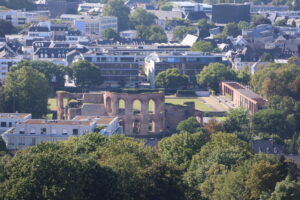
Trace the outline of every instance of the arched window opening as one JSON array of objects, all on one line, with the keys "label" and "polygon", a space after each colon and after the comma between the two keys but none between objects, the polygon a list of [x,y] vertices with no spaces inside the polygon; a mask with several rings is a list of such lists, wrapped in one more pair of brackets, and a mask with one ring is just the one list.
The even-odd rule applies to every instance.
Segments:
[{"label": "arched window opening", "polygon": [[141,109],[142,105],[140,100],[134,100],[132,105],[133,107],[133,114],[136,115],[141,113]]},{"label": "arched window opening", "polygon": [[155,114],[155,102],[151,99],[148,104],[148,113],[151,114]]},{"label": "arched window opening", "polygon": [[140,121],[136,119],[135,121],[134,119],[133,126],[133,134],[139,134],[140,133],[141,125]]},{"label": "arched window opening", "polygon": [[111,113],[112,111],[112,102],[110,97],[107,97],[106,100],[106,108],[108,113]]},{"label": "arched window opening", "polygon": [[118,103],[118,109],[119,107],[118,112],[120,114],[125,114],[125,101],[122,99],[120,99]]},{"label": "arched window opening", "polygon": [[154,133],[155,131],[155,124],[154,120],[149,120],[149,125],[148,132],[150,133]]}]

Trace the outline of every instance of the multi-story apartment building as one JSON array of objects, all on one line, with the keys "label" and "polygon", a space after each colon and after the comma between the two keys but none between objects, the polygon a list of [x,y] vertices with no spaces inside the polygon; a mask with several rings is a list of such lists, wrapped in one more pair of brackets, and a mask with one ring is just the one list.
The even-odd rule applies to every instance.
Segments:
[{"label": "multi-story apartment building", "polygon": [[16,127],[17,123],[23,122],[27,120],[32,118],[32,115],[28,113],[0,113],[0,134],[5,131],[11,128],[12,127]]},{"label": "multi-story apartment building", "polygon": [[[18,118],[18,121],[16,120],[12,122],[12,127],[4,132],[2,136],[9,150],[14,150],[23,149],[30,146],[33,146],[41,142],[54,141],[61,141],[66,140],[70,137],[82,136],[83,135],[97,130],[96,128],[100,129],[98,133],[109,136],[116,133],[122,133],[122,128],[119,124],[119,118],[115,116],[77,116],[71,120],[58,120],[36,119],[31,119],[31,114],[18,114],[24,118]],[[1,113],[0,115],[1,126],[5,124],[1,120]],[[10,114],[3,114],[4,116],[7,115],[13,118]],[[9,123],[7,119],[5,119],[5,122]],[[19,123],[14,123],[16,121]]]},{"label": "multi-story apartment building", "polygon": [[1,10],[0,13],[0,19],[11,22],[13,26],[19,26],[24,25],[28,23],[34,23],[38,22],[42,20],[46,20],[48,19],[50,14],[49,11],[34,11],[28,12],[20,10],[12,10],[6,9],[8,10]]},{"label": "multi-story apartment building", "polygon": [[15,65],[22,60],[22,57],[21,56],[9,57],[1,57],[1,54],[0,57],[0,83],[4,83],[5,80],[8,72],[9,72],[9,68],[14,65]]},{"label": "multi-story apartment building", "polygon": [[80,136],[93,131],[96,127],[96,121],[94,120],[71,121],[63,120],[57,120],[35,119],[30,119],[16,125],[17,126],[8,130],[4,132],[2,136],[7,145],[8,150],[14,150],[23,149],[29,146],[33,146],[43,141],[58,141],[65,140],[71,136]]},{"label": "multi-story apartment building", "polygon": [[176,68],[183,74],[188,76],[190,82],[195,83],[196,81],[196,76],[202,69],[202,68],[210,63],[218,62],[222,62],[222,55],[212,55],[208,53],[198,52],[190,52],[180,53],[175,52],[167,54],[163,53],[159,54],[154,52],[145,58],[145,64],[144,71],[147,77],[148,81],[150,81],[150,85],[153,89],[154,85],[154,81],[157,74],[170,68]]},{"label": "multi-story apartment building", "polygon": [[242,107],[248,110],[252,114],[256,112],[263,107],[263,105],[267,102],[263,98],[248,88],[236,82],[221,82],[220,86],[221,86],[222,95],[230,99],[235,106],[238,107]]},{"label": "multi-story apartment building", "polygon": [[80,19],[76,19],[74,20],[74,24],[77,30],[78,30],[84,34],[89,35],[97,35],[101,37],[104,31],[108,29],[112,29],[116,31],[117,31],[117,17],[111,16],[81,16]]},{"label": "multi-story apartment building", "polygon": [[104,79],[103,87],[118,87],[120,86],[135,87],[139,80],[139,61],[136,55],[109,54],[103,53],[87,53],[82,55],[84,59],[96,65],[100,66],[102,75]]}]

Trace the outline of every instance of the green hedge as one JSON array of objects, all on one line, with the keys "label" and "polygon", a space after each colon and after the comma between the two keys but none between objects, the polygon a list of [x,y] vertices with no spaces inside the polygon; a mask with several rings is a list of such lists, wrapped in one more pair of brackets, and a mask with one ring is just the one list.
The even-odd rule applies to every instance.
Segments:
[{"label": "green hedge", "polygon": [[195,91],[193,90],[177,90],[176,95],[178,97],[186,97],[191,96],[192,97],[196,96]]}]

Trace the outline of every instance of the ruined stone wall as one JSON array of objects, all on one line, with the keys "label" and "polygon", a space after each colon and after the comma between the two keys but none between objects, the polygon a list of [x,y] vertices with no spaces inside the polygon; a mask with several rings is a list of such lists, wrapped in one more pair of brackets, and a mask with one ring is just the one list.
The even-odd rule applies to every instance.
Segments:
[{"label": "ruined stone wall", "polygon": [[[126,135],[146,135],[150,133],[158,134],[164,131],[165,127],[164,121],[165,119],[164,114],[164,103],[165,99],[163,93],[148,93],[130,94],[124,93],[104,92],[104,103],[108,114],[113,116],[118,115],[121,120],[123,124],[124,131]],[[134,109],[134,101],[139,101],[141,105],[141,109],[138,113]],[[150,101],[154,101],[154,111],[151,113],[149,110],[149,105]],[[124,110],[119,108],[120,102],[122,100],[125,104]]]},{"label": "ruined stone wall", "polygon": [[[117,116],[121,119],[121,122],[124,129],[124,133],[127,135],[148,135],[149,133],[158,134],[165,130],[165,100],[164,93],[140,93],[136,94],[108,92],[91,94],[75,93],[71,94],[71,93],[61,91],[57,93],[57,114],[59,120],[66,119],[72,119],[75,115],[79,115],[84,114],[89,115],[89,109],[85,108],[86,107],[96,106],[94,111],[97,111],[99,106],[99,111],[98,115]],[[81,107],[77,108],[69,108],[68,106],[64,106],[64,99],[70,100],[75,99],[81,102]],[[134,109],[134,101],[139,101],[141,105],[141,109],[139,110]],[[153,112],[149,110],[149,105],[150,101],[154,102],[154,108]],[[120,101],[123,101],[125,105],[124,109],[119,108]],[[85,106],[84,103],[93,103],[96,105],[91,105]],[[93,112],[93,115],[97,114]]]},{"label": "ruined stone wall", "polygon": [[203,124],[203,114],[202,112],[195,109],[195,103],[193,102],[186,102],[184,106],[180,105],[176,105],[167,103],[165,105],[165,123],[166,131],[171,132],[169,133],[174,133],[176,132],[176,128],[179,122],[180,122],[190,117],[194,116],[198,120],[200,124]]}]

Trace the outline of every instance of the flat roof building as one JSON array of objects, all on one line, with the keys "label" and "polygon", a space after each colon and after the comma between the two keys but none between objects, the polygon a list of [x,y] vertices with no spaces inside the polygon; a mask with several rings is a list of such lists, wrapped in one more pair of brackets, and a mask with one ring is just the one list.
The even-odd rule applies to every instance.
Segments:
[{"label": "flat roof building", "polygon": [[231,98],[230,99],[236,107],[243,107],[247,109],[252,114],[256,112],[262,108],[266,102],[266,100],[264,99],[259,95],[255,93],[251,90],[237,82],[221,82],[221,87],[222,95],[226,97]]},{"label": "flat roof building", "polygon": [[58,141],[67,140],[71,136],[80,136],[94,131],[96,127],[96,120],[58,120],[36,119],[29,119],[17,124],[16,127],[11,128],[4,132],[2,136],[7,145],[7,149],[12,150],[16,150],[23,149],[30,146],[33,146],[41,142],[52,141]]},{"label": "flat roof building", "polygon": [[157,74],[170,68],[176,68],[183,74],[187,75],[191,83],[196,83],[196,75],[202,70],[204,66],[208,65],[210,63],[218,62],[222,62],[222,55],[213,55],[208,53],[198,52],[187,52],[183,53],[176,52],[172,53],[153,53],[145,58],[145,65],[144,70],[151,87],[154,88],[154,81]]},{"label": "flat roof building", "polygon": [[32,115],[28,113],[0,113],[0,135],[7,130],[13,127],[16,127],[17,123],[19,123],[32,118]]}]

